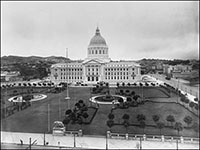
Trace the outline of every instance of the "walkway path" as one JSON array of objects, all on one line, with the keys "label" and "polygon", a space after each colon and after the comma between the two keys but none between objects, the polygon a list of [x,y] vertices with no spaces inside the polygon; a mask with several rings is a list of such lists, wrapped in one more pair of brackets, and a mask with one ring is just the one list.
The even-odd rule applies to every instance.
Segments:
[{"label": "walkway path", "polygon": [[[9,132],[1,132],[1,143],[11,143],[20,144],[20,139],[23,140],[24,145],[25,144],[29,144],[30,137],[32,142],[36,140],[37,145],[43,145],[44,143],[44,134],[29,133]],[[76,147],[82,148],[99,149],[105,149],[106,147],[106,141],[105,137],[99,137],[93,136],[95,137],[89,136],[84,136],[82,137],[76,137],[75,139],[75,143]],[[52,146],[57,146],[74,147],[74,137],[70,135],[64,136],[54,136],[51,134],[46,134],[45,137],[45,142],[46,142],[50,143],[47,145]],[[115,139],[108,139],[108,149],[137,149],[138,146],[140,142],[139,140],[135,140]],[[142,141],[142,149],[176,149],[177,147],[177,143],[175,142],[166,142],[146,141]],[[187,143],[189,144],[183,143],[178,143],[178,148],[181,149],[199,149],[199,143]]]}]

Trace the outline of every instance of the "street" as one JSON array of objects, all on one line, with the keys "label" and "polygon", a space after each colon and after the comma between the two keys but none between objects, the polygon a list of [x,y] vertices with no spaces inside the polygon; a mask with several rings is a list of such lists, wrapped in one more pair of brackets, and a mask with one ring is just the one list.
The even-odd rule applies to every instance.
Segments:
[{"label": "street", "polygon": [[199,100],[199,85],[195,86],[191,86],[187,85],[185,80],[178,79],[172,78],[170,80],[166,80],[165,77],[166,77],[165,75],[157,74],[151,74],[149,75],[157,79],[161,80],[166,83],[176,88],[178,88],[186,92],[187,93],[188,93],[198,98]]}]

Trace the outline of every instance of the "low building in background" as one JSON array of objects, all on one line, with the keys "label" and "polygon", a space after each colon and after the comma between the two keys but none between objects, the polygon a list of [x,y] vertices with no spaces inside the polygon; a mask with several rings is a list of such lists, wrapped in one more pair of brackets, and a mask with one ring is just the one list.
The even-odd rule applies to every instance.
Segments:
[{"label": "low building in background", "polygon": [[3,71],[5,72],[1,72],[1,82],[8,82],[17,81],[21,81],[24,79],[20,76],[20,72],[16,71],[11,72]]}]

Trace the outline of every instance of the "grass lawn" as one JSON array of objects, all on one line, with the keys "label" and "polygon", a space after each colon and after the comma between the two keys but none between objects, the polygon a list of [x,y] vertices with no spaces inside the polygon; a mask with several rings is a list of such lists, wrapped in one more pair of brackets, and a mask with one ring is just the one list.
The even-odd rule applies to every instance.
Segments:
[{"label": "grass lawn", "polygon": [[[62,121],[64,118],[65,112],[68,107],[68,102],[64,99],[66,96],[66,91],[57,94],[47,93],[47,98],[43,100],[34,102],[33,101],[32,106],[22,111],[20,111],[2,120],[1,125],[1,130],[6,131],[31,132],[41,133],[47,132],[48,127],[47,123],[48,123],[47,117],[48,119],[48,103],[50,106],[50,124],[52,129],[53,122],[58,120]],[[160,116],[160,120],[164,122],[167,126],[166,116],[170,114],[175,116],[176,121],[181,121],[184,126],[187,125],[183,122],[183,118],[187,115],[191,116],[195,122],[199,121],[197,117],[187,110],[179,105],[168,103],[152,103],[148,102],[143,105],[139,105],[139,107],[132,107],[128,109],[117,109],[113,111],[115,117],[114,122],[118,123],[122,122],[122,117],[124,113],[130,114],[130,122],[136,124],[138,123],[136,119],[137,114],[144,114],[146,117],[146,124],[154,125],[155,124],[152,119],[152,115],[156,114]],[[106,124],[108,117],[107,117],[111,110],[112,105],[100,105],[100,106],[91,124],[82,124],[83,134],[98,135],[105,135],[106,131],[109,129]],[[89,87],[69,87],[69,94],[71,98],[70,103],[70,108],[73,108],[75,103],[81,99],[87,104],[85,105],[90,105],[90,102],[88,100],[91,96]],[[159,89],[154,87],[148,88],[143,88],[143,94],[147,97],[152,95],[158,99],[162,100],[161,96],[166,99],[168,97],[161,91],[166,89]],[[197,136],[197,133],[190,129],[185,129],[179,133],[184,136]],[[131,125],[128,129],[128,133],[143,133],[143,129]],[[146,134],[159,134],[160,130],[152,127],[148,127],[144,129]],[[165,128],[161,130],[164,135],[177,135],[177,131],[172,129]],[[125,133],[125,129],[122,125],[117,125],[112,127],[112,132]],[[81,128],[80,125],[69,125],[68,128],[70,130],[76,130]],[[139,95],[141,88],[134,87],[128,90],[133,90]],[[115,94],[115,88],[110,88],[111,94]],[[172,97],[168,98],[169,100],[177,98],[173,94]],[[59,106],[60,105],[61,114],[59,117]]]}]

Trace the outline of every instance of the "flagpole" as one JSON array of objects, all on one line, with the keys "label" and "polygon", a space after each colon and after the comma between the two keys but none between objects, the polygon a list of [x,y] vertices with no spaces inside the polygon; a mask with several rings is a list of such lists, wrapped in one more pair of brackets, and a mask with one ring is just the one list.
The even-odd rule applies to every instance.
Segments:
[{"label": "flagpole", "polygon": [[[67,100],[67,108],[70,109],[70,105],[69,102],[70,100],[68,88],[69,83],[68,85],[69,79],[68,81],[69,73],[68,75],[69,72],[68,61],[67,59],[66,67],[67,65],[66,71],[67,69],[66,75],[67,73],[67,95],[65,99]],[[66,58],[68,58],[68,48],[66,48]]]}]

